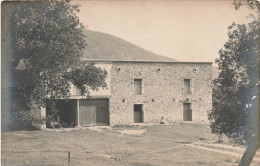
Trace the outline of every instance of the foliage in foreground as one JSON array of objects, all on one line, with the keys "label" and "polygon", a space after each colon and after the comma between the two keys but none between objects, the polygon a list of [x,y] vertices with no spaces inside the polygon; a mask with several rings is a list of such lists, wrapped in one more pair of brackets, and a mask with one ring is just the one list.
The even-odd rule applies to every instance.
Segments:
[{"label": "foliage in foreground", "polygon": [[[234,23],[228,27],[229,30],[228,35],[229,39],[224,46],[219,52],[220,57],[216,61],[220,70],[218,78],[214,80],[213,101],[213,110],[209,114],[209,119],[211,122],[211,131],[220,137],[224,134],[238,144],[245,144],[255,139],[257,131],[257,124],[259,117],[253,115],[257,115],[259,100],[259,58],[260,54],[259,45],[260,38],[259,37],[260,26],[259,19],[259,4],[254,4],[257,6],[248,6],[252,9],[257,9],[257,17],[251,17],[252,21],[246,25],[244,24],[236,24]],[[249,5],[253,5],[250,0]]]},{"label": "foliage in foreground", "polygon": [[[10,48],[12,51],[9,57],[9,70],[12,77],[12,81],[16,83],[19,88],[19,97],[14,101],[14,105],[19,107],[14,108],[14,112],[25,111],[25,114],[21,113],[24,120],[30,123],[33,121],[30,117],[30,107],[35,104],[40,107],[41,106],[46,107],[46,104],[57,99],[64,99],[68,98],[71,86],[71,83],[80,89],[82,96],[89,92],[89,89],[98,90],[98,87],[106,87],[105,79],[107,75],[107,72],[91,63],[82,60],[83,51],[86,46],[84,33],[84,28],[76,14],[79,10],[77,5],[71,5],[67,2],[41,2],[14,2],[7,7],[10,21],[6,22],[11,37]],[[24,108],[21,108],[21,104],[26,105]]]}]

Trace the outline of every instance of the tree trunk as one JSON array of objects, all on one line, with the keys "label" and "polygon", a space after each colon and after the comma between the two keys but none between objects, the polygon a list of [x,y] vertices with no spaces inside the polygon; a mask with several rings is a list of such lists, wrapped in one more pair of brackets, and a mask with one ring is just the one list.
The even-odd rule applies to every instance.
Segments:
[{"label": "tree trunk", "polygon": [[[240,161],[239,166],[249,166],[258,148],[260,148],[260,115],[259,102],[257,102],[257,105],[256,110],[254,116],[255,114],[255,120],[248,123],[253,123],[253,127],[255,130],[255,136],[252,141],[250,141],[245,152],[244,153]],[[257,90],[259,90],[258,88]],[[258,97],[259,99],[259,96]]]},{"label": "tree trunk", "polygon": [[[259,102],[256,102],[256,108],[253,114],[252,115],[256,118],[252,121],[250,121],[248,122],[253,124],[252,125],[255,131],[255,136],[253,140],[248,144],[247,148],[242,157],[240,161],[239,166],[249,166],[258,148],[260,148],[260,112],[259,91],[259,87],[258,85],[256,89],[257,91],[257,96],[256,100]],[[257,68],[258,78],[259,81],[259,68]],[[257,60],[258,63],[257,63],[259,66],[259,57]]]},{"label": "tree trunk", "polygon": [[246,150],[243,155],[243,156],[239,164],[239,166],[249,166],[259,146],[258,142],[257,141],[253,141],[253,142],[249,144]]}]

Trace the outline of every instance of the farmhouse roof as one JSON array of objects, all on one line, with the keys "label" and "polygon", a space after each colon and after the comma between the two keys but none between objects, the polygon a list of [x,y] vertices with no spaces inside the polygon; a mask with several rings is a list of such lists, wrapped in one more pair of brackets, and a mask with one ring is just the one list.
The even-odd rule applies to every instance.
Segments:
[{"label": "farmhouse roof", "polygon": [[86,41],[87,45],[84,52],[83,59],[90,60],[95,60],[116,61],[143,61],[164,62],[174,62],[177,60],[167,57],[158,55],[135,45],[129,42],[114,36],[105,33],[86,30],[85,34],[87,37],[86,36]]}]

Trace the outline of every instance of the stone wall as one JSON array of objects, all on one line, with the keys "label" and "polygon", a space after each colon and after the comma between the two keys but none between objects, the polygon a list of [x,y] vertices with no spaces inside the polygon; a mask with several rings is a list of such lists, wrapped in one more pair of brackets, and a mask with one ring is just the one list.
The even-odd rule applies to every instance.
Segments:
[{"label": "stone wall", "polygon": [[[144,123],[158,123],[163,115],[167,123],[183,121],[183,103],[191,103],[192,115],[192,121],[199,122],[207,122],[207,111],[212,110],[212,67],[211,63],[191,63],[175,62],[171,63],[149,62],[114,62],[110,71],[111,81],[110,83],[111,87],[110,109],[109,107],[110,115],[110,125],[121,124],[133,124],[134,120],[134,104],[143,104],[143,113]],[[142,95],[134,95],[134,79],[142,79]],[[183,90],[184,86],[184,79],[191,79],[192,94],[184,94]]]}]

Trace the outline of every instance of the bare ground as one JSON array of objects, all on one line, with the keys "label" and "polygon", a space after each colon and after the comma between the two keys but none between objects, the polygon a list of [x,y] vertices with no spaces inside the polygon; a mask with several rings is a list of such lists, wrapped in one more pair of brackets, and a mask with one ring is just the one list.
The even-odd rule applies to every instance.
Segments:
[{"label": "bare ground", "polygon": [[[76,129],[54,130],[52,129],[40,131],[27,131],[1,132],[1,145],[2,165],[34,165],[38,166],[43,165],[68,165],[68,150],[71,154],[71,166],[82,165],[106,166],[109,165],[151,166],[162,165],[191,165],[195,166],[204,165],[221,165],[230,166],[237,165],[245,149],[244,147],[233,146],[229,143],[217,143],[218,138],[210,133],[210,127],[206,124],[185,123],[171,125],[129,126],[103,127],[82,128]],[[251,165],[255,166],[260,164],[260,152],[258,151]]]}]

